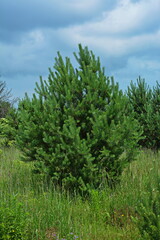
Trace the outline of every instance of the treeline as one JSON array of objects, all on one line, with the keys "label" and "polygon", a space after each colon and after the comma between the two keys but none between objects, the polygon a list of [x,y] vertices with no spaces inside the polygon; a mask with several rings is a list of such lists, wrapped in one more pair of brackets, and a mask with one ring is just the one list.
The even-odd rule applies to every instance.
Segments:
[{"label": "treeline", "polygon": [[160,86],[158,82],[156,86],[151,89],[143,79],[139,77],[136,83],[132,82],[125,92],[119,89],[118,83],[114,81],[113,77],[107,77],[104,70],[101,66],[100,59],[95,57],[92,51],[89,51],[87,47],[83,47],[79,44],[79,53],[74,55],[78,63],[78,68],[74,68],[69,58],[63,59],[59,52],[55,59],[54,70],[49,69],[48,81],[40,78],[40,82],[36,84],[35,93],[31,98],[26,94],[24,98],[19,102],[18,109],[10,111],[1,119],[1,139],[5,139],[4,144],[8,145],[14,141],[16,145],[23,153],[23,161],[34,161],[35,165],[35,172],[46,176],[56,184],[70,190],[76,190],[82,193],[88,193],[91,189],[103,187],[106,183],[112,187],[119,181],[123,170],[127,164],[135,159],[140,147],[153,149],[154,151],[158,151],[160,147]]}]

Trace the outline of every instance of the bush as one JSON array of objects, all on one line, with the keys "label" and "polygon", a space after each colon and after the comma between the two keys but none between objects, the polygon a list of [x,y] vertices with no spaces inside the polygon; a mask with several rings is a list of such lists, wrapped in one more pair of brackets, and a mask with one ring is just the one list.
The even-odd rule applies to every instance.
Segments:
[{"label": "bush", "polygon": [[27,239],[26,224],[26,216],[27,216],[23,209],[22,204],[12,199],[12,204],[9,206],[6,205],[8,204],[1,204],[0,207],[0,240],[23,240]]},{"label": "bush", "polygon": [[19,105],[19,110],[18,117],[19,125],[17,141],[20,149],[23,151],[25,160],[34,161],[37,168],[37,172],[46,174],[52,178],[53,182],[70,189],[77,189],[84,192],[90,189],[100,187],[102,183],[107,181],[111,184],[117,182],[126,164],[134,159],[137,152],[137,142],[140,137],[140,133],[139,126],[132,116],[128,116],[127,99],[119,89],[118,84],[115,84],[113,78],[106,77],[104,71],[101,67],[99,57],[97,60],[93,53],[89,51],[87,47],[83,48],[79,44],[79,55],[74,54],[79,65],[79,69],[74,69],[69,58],[64,61],[59,52],[54,65],[55,73],[50,70],[48,81],[40,79],[40,84],[36,84],[35,93],[31,99],[26,95]]},{"label": "bush", "polygon": [[12,106],[11,108],[11,105],[7,112],[5,116],[6,117],[0,118],[0,147],[13,146],[11,145],[15,144],[15,138],[17,133],[18,123],[17,114],[17,110]]}]

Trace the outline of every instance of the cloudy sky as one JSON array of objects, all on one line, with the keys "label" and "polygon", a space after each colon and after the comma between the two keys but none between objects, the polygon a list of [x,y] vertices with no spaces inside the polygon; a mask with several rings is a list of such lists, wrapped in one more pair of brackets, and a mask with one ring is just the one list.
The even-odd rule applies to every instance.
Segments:
[{"label": "cloudy sky", "polygon": [[160,82],[160,0],[44,0],[0,0],[0,80],[6,82],[9,89],[11,89],[15,97],[23,97],[25,92],[31,94],[34,90],[35,82],[39,80],[40,74],[46,79],[48,75],[48,67],[52,67],[58,50],[64,56],[69,56],[74,63],[73,52],[77,52],[78,43],[82,43],[83,46],[88,46],[88,48],[94,52],[96,56],[100,56],[102,66],[105,67],[107,76],[113,75],[120,85],[121,89],[126,89],[132,79],[135,81],[139,75],[146,79],[146,82],[152,86],[158,81]]}]

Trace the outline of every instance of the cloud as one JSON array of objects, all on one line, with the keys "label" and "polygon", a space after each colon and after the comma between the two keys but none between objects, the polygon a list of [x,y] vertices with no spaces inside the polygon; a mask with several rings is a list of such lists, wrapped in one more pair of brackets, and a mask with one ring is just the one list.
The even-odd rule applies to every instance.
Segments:
[{"label": "cloud", "polygon": [[135,54],[140,56],[148,54],[150,57],[153,53],[158,56],[158,51],[160,47],[160,19],[159,15],[160,9],[160,4],[159,0],[137,1],[132,2],[128,0],[121,0],[113,10],[103,12],[101,18],[95,21],[88,22],[83,24],[74,26],[70,26],[59,30],[61,32],[61,36],[65,35],[65,38],[68,43],[72,41],[72,45],[76,45],[81,42],[97,52],[101,55],[107,58],[121,58],[124,63],[123,58],[127,58]]},{"label": "cloud", "polygon": [[[126,36],[139,34],[141,31],[141,34],[145,33],[150,30],[153,31],[160,27],[160,14],[159,16],[160,8],[160,4],[159,0],[152,0],[144,1],[144,0],[134,3],[128,0],[121,0],[117,6],[117,7],[110,11],[104,11],[102,15],[98,20],[89,22],[71,27],[68,28],[69,32],[73,31],[73,32],[77,33],[82,36],[98,36],[99,38],[114,36],[112,37],[122,36]],[[67,33],[67,28],[66,31]]]},{"label": "cloud", "polygon": [[[87,45],[93,52],[101,58],[102,65],[106,67],[106,71],[107,75],[115,75],[116,79],[124,83],[129,79],[137,78],[139,74],[144,76],[148,75],[152,79],[158,79],[160,72],[157,67],[159,67],[160,59],[159,53],[160,47],[160,0],[154,0],[80,0],[48,0],[44,1],[40,0],[29,1],[15,0],[1,0],[0,17],[1,26],[0,27],[0,73],[12,87],[15,86],[15,93],[19,93],[19,87],[24,90],[25,86],[29,86],[27,91],[29,91],[34,82],[39,80],[39,75],[47,76],[48,72],[48,67],[52,66],[58,50],[61,52],[62,56],[69,56],[75,65],[75,61],[72,53],[77,50],[77,44],[82,43],[84,47]],[[19,80],[21,83],[18,87]]]},{"label": "cloud", "polygon": [[74,45],[80,42],[89,46],[99,49],[100,52],[108,55],[109,56],[122,56],[130,54],[133,54],[137,52],[143,52],[150,49],[159,48],[160,46],[160,41],[159,43],[160,35],[160,31],[158,31],[154,33],[150,33],[141,35],[129,36],[128,37],[118,36],[116,38],[112,36],[103,36],[94,35],[96,36],[85,34],[80,34],[78,30],[71,28],[73,29],[64,30],[65,35],[68,36],[68,41],[70,41],[70,38]]},{"label": "cloud", "polygon": [[[37,67],[41,65],[36,62],[33,68],[33,62],[36,61],[37,56],[40,56],[46,59],[50,52],[54,52],[60,50],[65,51],[66,47],[76,46],[80,43],[87,45],[92,49],[95,49],[97,53],[105,55],[107,57],[122,57],[134,54],[142,54],[151,52],[160,47],[160,21],[156,21],[159,17],[160,7],[159,0],[149,0],[147,1],[143,0],[134,2],[127,0],[121,0],[117,2],[112,0],[117,4],[113,9],[100,12],[102,13],[99,18],[91,19],[85,23],[77,24],[71,20],[72,25],[55,28],[50,26],[31,29],[27,31],[17,34],[15,33],[11,44],[5,43],[0,45],[2,55],[9,56],[6,58],[14,59],[13,69],[16,69],[16,61],[18,66],[18,59],[27,66],[27,62],[30,62],[33,69]],[[17,7],[17,3],[21,4],[19,6],[23,14],[23,8],[29,9],[29,6],[37,6],[40,2],[40,9],[44,11],[45,15],[47,9],[49,10],[48,15],[50,15],[50,11],[54,13],[57,6],[59,14],[60,12],[68,11],[76,12],[91,11],[90,8],[93,10],[97,8],[99,0],[89,1],[82,0],[82,1],[71,0],[66,2],[65,0],[60,1],[56,0],[54,2],[54,6],[52,0],[47,0],[45,4],[41,1],[35,0],[34,3],[29,0],[22,6],[22,1],[16,0],[12,3],[13,7]],[[154,30],[152,26],[151,31],[146,31],[149,25],[158,26]],[[111,8],[111,1],[107,1],[108,4]],[[63,19],[64,22],[67,15],[67,13]],[[100,2],[106,6],[102,0]],[[7,30],[5,35],[9,35]],[[61,9],[59,8],[60,4],[62,5]],[[58,17],[58,13],[54,16]],[[42,25],[40,21],[38,25]],[[11,55],[11,48],[13,53]],[[36,11],[34,11],[36,16]]]},{"label": "cloud", "polygon": [[135,82],[136,82],[136,79],[140,76],[146,80],[147,84],[149,84],[151,87],[156,85],[156,81],[160,81],[160,59],[155,60],[154,58],[148,58],[143,56],[141,57],[137,57],[133,56],[128,58],[125,66],[116,70],[115,72],[114,69],[111,73],[111,75],[114,75],[115,80],[119,82],[122,89],[126,89],[130,84],[131,80]]},{"label": "cloud", "polygon": [[28,31],[34,28],[46,28],[44,27],[57,28],[62,27],[69,25],[73,25],[77,23],[83,22],[89,19],[99,13],[102,9],[103,4],[104,0],[87,0],[89,1],[81,0],[82,1],[76,0],[45,0],[47,1],[39,0],[33,0],[35,1],[29,0],[25,1],[17,0],[12,1],[10,0],[1,0],[0,17],[1,29],[6,29],[12,31]]},{"label": "cloud", "polygon": [[48,67],[51,67],[57,54],[57,51],[62,49],[62,54],[69,55],[67,54],[71,53],[69,48],[68,50],[68,46],[65,42],[64,36],[62,37],[58,30],[50,29],[37,29],[25,32],[18,35],[19,36],[16,42],[0,42],[0,60],[1,64],[0,69],[0,73],[4,76],[9,76],[13,75],[14,76],[18,74],[27,75],[46,75],[48,72]]},{"label": "cloud", "polygon": [[35,65],[36,67],[38,62],[37,55],[37,54],[45,44],[43,35],[41,31],[35,30],[37,31],[32,31],[26,34],[26,33],[20,36],[19,44],[15,44],[11,43],[10,44],[0,43],[0,53],[1,51],[0,59],[2,64],[1,65],[1,69],[0,69],[3,73],[7,72],[9,73],[22,72],[26,72],[26,71],[30,72],[35,71]]}]

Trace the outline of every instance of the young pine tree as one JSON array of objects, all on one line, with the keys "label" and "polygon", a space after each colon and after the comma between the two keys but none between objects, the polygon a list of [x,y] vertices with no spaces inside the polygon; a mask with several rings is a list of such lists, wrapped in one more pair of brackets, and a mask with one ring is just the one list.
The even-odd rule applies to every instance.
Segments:
[{"label": "young pine tree", "polygon": [[153,87],[152,94],[152,100],[150,108],[150,111],[148,112],[147,119],[147,125],[149,129],[149,145],[151,149],[156,150],[156,151],[160,149],[160,84],[157,82],[155,87]]},{"label": "young pine tree", "polygon": [[118,84],[115,84],[113,78],[106,77],[99,58],[95,58],[95,55],[86,48],[79,45],[79,53],[74,55],[80,67],[74,68],[69,58],[63,59],[59,52],[55,59],[54,72],[49,68],[49,76],[47,81],[40,78],[40,84],[36,83],[35,93],[31,99],[27,96],[19,103],[19,133],[17,139],[20,148],[23,152],[26,160],[35,161],[37,172],[43,173],[52,178],[53,182],[70,189],[76,189],[83,192],[88,191],[93,188],[98,188],[105,182],[112,183],[117,182],[126,164],[134,159],[137,150],[137,145],[140,135],[139,126],[136,121],[132,117],[127,115],[127,103],[126,98],[119,89]]},{"label": "young pine tree", "polygon": [[160,147],[160,94],[160,86],[157,81],[157,86],[152,89],[146,84],[145,79],[141,79],[140,76],[137,80],[137,85],[132,82],[128,88],[128,92],[127,93],[129,101],[131,108],[134,112],[135,120],[136,118],[139,122],[143,129],[143,137],[139,142],[141,146],[146,148],[150,148],[154,150],[158,150]]}]

